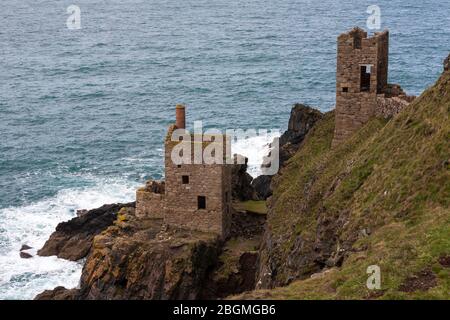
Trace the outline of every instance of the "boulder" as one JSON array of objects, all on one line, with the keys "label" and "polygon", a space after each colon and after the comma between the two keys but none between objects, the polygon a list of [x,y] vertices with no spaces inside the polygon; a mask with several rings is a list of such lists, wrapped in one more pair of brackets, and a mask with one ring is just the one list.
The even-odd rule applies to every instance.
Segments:
[{"label": "boulder", "polygon": [[57,256],[64,259],[75,261],[86,257],[92,245],[93,238],[107,228],[113,224],[119,210],[124,207],[134,207],[135,202],[126,204],[109,204],[96,209],[90,210],[86,213],[69,221],[58,224],[54,233],[50,237],[44,245],[38,252],[38,256]]},{"label": "boulder", "polygon": [[256,193],[252,185],[252,176],[247,172],[247,168],[248,158],[235,154],[234,159],[235,163],[232,168],[232,198],[240,201],[253,200],[257,199]]},{"label": "boulder", "polygon": [[76,300],[79,293],[79,290],[75,289],[70,289],[70,290],[60,286],[52,290],[46,290],[40,294],[39,294],[33,299],[36,300]]},{"label": "boulder", "polygon": [[81,210],[77,210],[76,213],[77,217],[80,217],[88,213],[89,211],[85,209],[79,209]]},{"label": "boulder", "polygon": [[20,253],[20,257],[24,259],[28,259],[33,257],[31,254],[24,252],[21,251]]},{"label": "boulder", "polygon": [[25,244],[23,244],[20,250],[21,251],[25,251],[33,248]]},{"label": "boulder", "polygon": [[252,186],[254,187],[255,191],[259,198],[264,199],[266,199],[272,195],[271,182],[272,176],[265,175],[261,175],[257,177],[252,181]]}]

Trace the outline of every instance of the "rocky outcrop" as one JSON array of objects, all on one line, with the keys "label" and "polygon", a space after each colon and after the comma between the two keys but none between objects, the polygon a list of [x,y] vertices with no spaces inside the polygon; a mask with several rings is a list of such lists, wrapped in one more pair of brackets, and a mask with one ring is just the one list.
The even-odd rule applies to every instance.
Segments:
[{"label": "rocky outcrop", "polygon": [[91,210],[66,222],[62,222],[56,227],[56,231],[51,235],[48,241],[44,244],[43,248],[38,251],[38,255],[43,256],[57,256],[64,259],[75,261],[86,257],[92,245],[93,238],[107,228],[112,225],[117,216],[118,211],[124,207],[133,207],[134,203],[116,204],[105,205],[99,208]]},{"label": "rocky outcrop", "polygon": [[261,214],[251,213],[244,211],[234,211],[232,217],[232,222],[230,239],[224,243],[216,264],[209,274],[206,285],[201,296],[204,299],[211,299],[224,298],[230,295],[236,294],[255,289],[256,279],[256,274],[258,270],[259,248],[264,229],[266,216]]},{"label": "rocky outcrop", "polygon": [[136,217],[134,207],[122,207],[114,223],[100,234],[95,236],[90,246],[89,254],[83,269],[79,289],[67,289],[60,287],[43,292],[35,298],[40,300],[129,299],[196,299],[205,298],[212,299],[253,289],[255,281],[259,243],[262,235],[264,220],[264,215],[247,215],[243,212],[233,213],[232,238],[224,244],[216,235],[171,227],[163,225],[162,219]]},{"label": "rocky outcrop", "polygon": [[[287,129],[279,139],[279,164],[280,168],[284,165],[286,161],[294,155],[299,148],[306,135],[319,119],[320,120],[324,115],[318,110],[302,104],[295,104],[292,108]],[[257,196],[262,199],[266,199],[273,194],[271,185],[272,176],[262,175],[253,180],[252,185],[255,189]]]},{"label": "rocky outcrop", "polygon": [[449,55],[444,61],[444,71],[449,71],[450,69],[450,53]]},{"label": "rocky outcrop", "polygon": [[[247,168],[248,158],[236,154],[234,157],[235,163],[232,168],[232,198],[241,201],[252,200],[256,200],[257,198],[255,190],[252,184],[253,177],[247,172]],[[241,162],[237,162],[240,157]]]},{"label": "rocky outcrop", "polygon": [[33,257],[32,255],[26,252],[21,251],[19,254],[22,259],[28,259]]},{"label": "rocky outcrop", "polygon": [[272,176],[266,175],[261,175],[257,177],[252,181],[252,186],[253,186],[258,197],[258,198],[262,199],[266,199],[272,195],[272,191],[271,184]]},{"label": "rocky outcrop", "polygon": [[61,286],[59,286],[52,290],[46,290],[35,297],[34,300],[77,300],[77,299],[79,295],[79,290],[77,289],[67,289]]},{"label": "rocky outcrop", "polygon": [[220,250],[220,243],[215,235],[177,229],[163,228],[161,219],[143,219],[134,217],[134,209],[124,209],[120,211],[121,219],[101,234],[96,236],[93,242],[91,251],[84,266],[80,282],[80,288],[75,291],[58,288],[50,292],[46,292],[36,297],[36,299],[57,299],[61,298],[78,299],[113,299],[197,299],[201,292],[207,271],[216,263]]},{"label": "rocky outcrop", "polygon": [[20,249],[20,251],[24,251],[32,249],[33,248],[25,244],[23,244]]}]

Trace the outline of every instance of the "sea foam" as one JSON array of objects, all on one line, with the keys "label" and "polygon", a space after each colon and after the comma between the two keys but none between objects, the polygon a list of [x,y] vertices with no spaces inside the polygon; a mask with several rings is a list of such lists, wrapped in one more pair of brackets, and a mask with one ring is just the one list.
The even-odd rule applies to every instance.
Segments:
[{"label": "sea foam", "polygon": [[[61,190],[55,196],[26,206],[6,208],[0,210],[0,217],[2,224],[0,231],[0,299],[31,299],[37,294],[47,289],[51,289],[57,286],[64,286],[68,288],[72,288],[77,286],[80,278],[82,266],[82,262],[72,262],[54,257],[42,257],[36,256],[36,251],[41,248],[54,230],[57,224],[75,217],[77,209],[92,209],[108,203],[125,202],[133,201],[137,184],[113,179],[93,178],[94,186]],[[21,259],[18,253],[23,243],[34,248],[27,251],[35,257],[29,259]]]}]

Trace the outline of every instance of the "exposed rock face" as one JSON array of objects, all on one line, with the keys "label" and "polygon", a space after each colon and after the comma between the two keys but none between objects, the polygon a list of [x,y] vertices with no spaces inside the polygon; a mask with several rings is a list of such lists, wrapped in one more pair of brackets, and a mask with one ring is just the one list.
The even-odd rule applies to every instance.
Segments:
[{"label": "exposed rock face", "polygon": [[201,296],[202,299],[213,299],[222,298],[254,289],[256,282],[256,274],[258,270],[259,247],[264,229],[266,216],[261,214],[251,213],[241,211],[237,211],[232,214],[231,238],[223,245],[220,255],[216,264],[209,274],[206,285]]},{"label": "exposed rock face", "polygon": [[96,236],[82,273],[80,288],[74,291],[57,288],[51,292],[46,291],[35,299],[114,299],[197,299],[200,295],[207,270],[216,263],[220,248],[217,236],[211,234],[199,233],[177,229],[168,229],[162,228],[162,219],[137,219],[134,215],[134,209],[130,209],[128,214],[120,213],[126,217],[101,234]]},{"label": "exposed rock face", "polygon": [[[81,280],[80,298],[89,299],[197,299],[203,286],[202,282],[208,269],[215,263],[219,250],[217,239],[211,236],[199,237],[192,237],[192,233],[178,230],[170,230],[166,232],[158,232],[161,225],[157,224],[130,236],[125,235],[129,226],[122,229],[111,228],[105,235],[98,236],[95,240],[93,250],[86,263]],[[139,228],[144,224],[140,220]],[[155,220],[148,223],[153,224]]]},{"label": "exposed rock face", "polygon": [[136,217],[134,208],[121,208],[113,225],[95,237],[82,272],[79,289],[67,289],[60,287],[43,292],[34,299],[43,300],[115,299],[197,299],[204,298],[213,299],[253,289],[255,284],[259,244],[263,230],[265,216],[240,212],[233,213],[232,238],[224,244],[217,235],[186,230],[165,226],[162,219]]},{"label": "exposed rock face", "polygon": [[23,244],[20,250],[21,251],[25,251],[33,248],[25,244]]},{"label": "exposed rock face", "polygon": [[[234,242],[219,258],[223,263],[211,273],[208,285],[205,288],[201,298],[204,299],[211,299],[224,298],[230,295],[252,290],[255,288],[258,257],[259,257],[258,253],[255,249],[255,247],[249,247],[250,242],[246,242],[239,239],[241,247]],[[238,248],[233,248],[234,246]]]},{"label": "exposed rock face", "polygon": [[444,61],[444,71],[449,71],[450,69],[450,53],[449,55]]},{"label": "exposed rock face", "polygon": [[252,200],[256,200],[257,198],[255,190],[251,183],[253,179],[247,172],[247,166],[248,158],[239,155],[235,155],[235,163],[237,163],[236,159],[240,158],[244,158],[243,164],[237,164],[233,165],[232,172],[232,195],[233,199],[236,199],[240,201]]},{"label": "exposed rock face", "polygon": [[22,252],[21,250],[20,255],[20,257],[24,259],[28,259],[33,257],[32,255],[26,252]]},{"label": "exposed rock face", "polygon": [[73,218],[69,221],[58,224],[56,230],[42,248],[38,251],[38,255],[43,256],[51,256],[55,255],[61,258],[73,261],[81,259],[87,256],[91,247],[93,238],[107,228],[113,224],[119,210],[124,207],[133,207],[134,203],[116,204],[105,205],[99,208],[91,210],[78,217]]},{"label": "exposed rock face", "polygon": [[74,289],[69,290],[63,287],[59,286],[52,290],[46,290],[35,297],[34,300],[76,300],[78,296],[80,290]]},{"label": "exposed rock face", "polygon": [[[279,156],[280,163],[279,161],[280,168],[284,165],[287,160],[292,157],[299,148],[301,143],[309,131],[315,124],[319,120],[323,117],[323,114],[319,111],[303,104],[295,104],[292,109],[289,120],[288,128],[279,139],[279,147],[280,151]],[[272,189],[270,185],[271,184],[272,176],[263,175],[253,179],[252,186],[254,187],[259,198],[266,199],[272,195]]]},{"label": "exposed rock face", "polygon": [[272,195],[272,191],[271,184],[272,176],[266,175],[261,175],[257,177],[252,181],[252,186],[254,187],[255,191],[260,199],[266,199]]},{"label": "exposed rock face", "polygon": [[233,212],[232,218],[231,235],[229,236],[236,238],[240,237],[247,238],[252,238],[263,234],[266,220],[266,215],[255,213],[241,212]]}]

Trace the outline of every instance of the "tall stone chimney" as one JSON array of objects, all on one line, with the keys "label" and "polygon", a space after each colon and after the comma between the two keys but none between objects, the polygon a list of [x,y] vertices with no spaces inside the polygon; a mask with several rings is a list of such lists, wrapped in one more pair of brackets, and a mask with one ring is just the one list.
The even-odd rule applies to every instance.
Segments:
[{"label": "tall stone chimney", "polygon": [[185,129],[186,125],[185,124],[185,106],[183,105],[178,104],[177,106],[176,104],[176,127],[179,129]]}]

